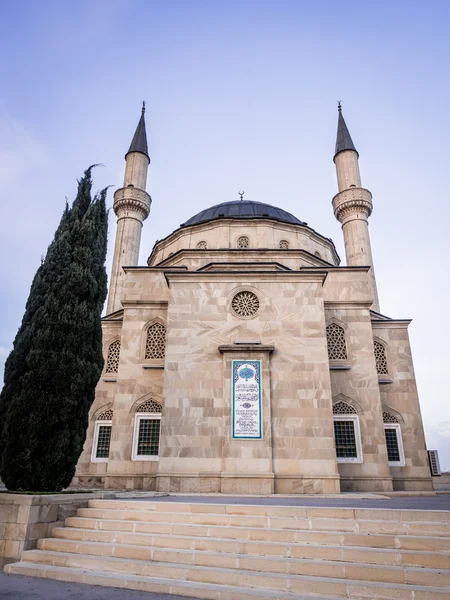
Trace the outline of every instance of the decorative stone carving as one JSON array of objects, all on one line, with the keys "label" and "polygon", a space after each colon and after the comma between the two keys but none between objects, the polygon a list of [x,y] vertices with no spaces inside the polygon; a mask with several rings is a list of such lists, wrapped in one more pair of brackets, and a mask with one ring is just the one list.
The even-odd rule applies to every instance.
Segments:
[{"label": "decorative stone carving", "polygon": [[328,352],[328,356],[329,360],[347,360],[347,353],[344,329],[335,323],[332,323],[326,327],[326,331]]},{"label": "decorative stone carving", "polygon": [[374,349],[377,373],[380,375],[388,375],[389,371],[388,370],[386,350],[384,346],[380,341],[374,340]]},{"label": "decorative stone carving", "polygon": [[259,310],[260,304],[259,300],[256,294],[252,292],[248,291],[242,291],[237,293],[232,300],[231,305],[232,310],[236,316],[243,318],[247,318],[255,316]]},{"label": "decorative stone carving", "polygon": [[279,241],[279,248],[282,249],[289,249],[290,245],[288,241],[284,239]]},{"label": "decorative stone carving", "polygon": [[366,220],[372,212],[372,196],[369,190],[355,187],[344,190],[338,194],[333,199],[333,206],[335,217],[343,224],[357,214]]},{"label": "decorative stone carving", "polygon": [[153,400],[148,400],[139,405],[139,406],[136,411],[138,413],[161,413],[162,411],[162,406],[160,403],[156,402]]},{"label": "decorative stone carving", "polygon": [[148,216],[150,211],[151,199],[150,195],[145,191],[141,189],[130,186],[128,187],[119,188],[114,194],[114,201],[113,206],[115,214],[119,217],[124,215],[127,211],[137,213],[137,215],[141,220],[145,220]]},{"label": "decorative stone carving", "polygon": [[333,414],[357,414],[356,410],[351,406],[345,402],[341,401],[339,401],[333,405]]},{"label": "decorative stone carving", "polygon": [[106,421],[114,419],[113,418],[113,411],[112,409],[108,409],[100,414],[97,418],[97,420],[106,420]]},{"label": "decorative stone carving", "polygon": [[160,323],[155,323],[148,328],[146,342],[145,359],[164,359],[165,355],[166,337],[166,327]]},{"label": "decorative stone carving", "polygon": [[244,249],[249,247],[249,238],[246,236],[240,236],[237,242],[238,248],[240,248]]},{"label": "decorative stone carving", "polygon": [[197,243],[197,249],[207,249],[207,245],[206,241],[201,241]]},{"label": "decorative stone carving", "polygon": [[119,360],[120,352],[120,341],[116,340],[109,345],[105,373],[117,373],[118,371]]},{"label": "decorative stone carving", "polygon": [[399,422],[397,418],[389,412],[383,411],[383,422],[386,423],[397,423]]}]

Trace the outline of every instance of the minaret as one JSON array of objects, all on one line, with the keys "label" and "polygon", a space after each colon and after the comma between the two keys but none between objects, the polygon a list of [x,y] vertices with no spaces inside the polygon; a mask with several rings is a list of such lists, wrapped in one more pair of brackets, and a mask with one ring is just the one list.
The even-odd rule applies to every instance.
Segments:
[{"label": "minaret", "polygon": [[340,102],[338,108],[338,125],[336,145],[334,160],[336,168],[339,192],[332,200],[335,217],[341,222],[344,238],[347,266],[370,266],[369,276],[371,289],[373,294],[373,300],[372,310],[379,312],[379,303],[368,228],[368,218],[372,212],[372,196],[369,190],[362,188],[358,161],[359,155],[354,145],[343,116]]},{"label": "minaret", "polygon": [[145,190],[150,159],[148,152],[145,122],[145,103],[144,101],[141,116],[129,149],[125,157],[126,164],[123,187],[116,190],[113,205],[114,211],[117,216],[117,229],[107,308],[107,315],[122,308],[121,302],[124,277],[123,266],[134,266],[138,264],[142,224],[150,213],[151,197]]}]

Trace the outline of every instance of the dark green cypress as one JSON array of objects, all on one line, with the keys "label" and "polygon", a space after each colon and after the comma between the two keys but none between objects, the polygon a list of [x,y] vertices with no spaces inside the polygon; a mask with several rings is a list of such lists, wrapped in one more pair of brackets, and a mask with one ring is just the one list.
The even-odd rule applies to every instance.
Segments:
[{"label": "dark green cypress", "polygon": [[33,280],[23,319],[5,366],[4,387],[0,395],[0,450],[1,454],[0,475],[9,490],[48,491],[61,490],[70,484],[85,439],[89,410],[94,398],[95,388],[103,367],[101,323],[100,318],[107,291],[107,278],[105,268],[107,233],[106,189],[92,199],[91,193],[92,183],[91,166],[78,183],[78,192],[71,208],[66,207],[46,256]]}]

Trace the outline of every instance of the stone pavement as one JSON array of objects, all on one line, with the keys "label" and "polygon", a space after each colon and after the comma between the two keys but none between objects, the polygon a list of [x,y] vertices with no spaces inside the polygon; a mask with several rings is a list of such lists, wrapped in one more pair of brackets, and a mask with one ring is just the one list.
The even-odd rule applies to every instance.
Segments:
[{"label": "stone pavement", "polygon": [[[273,496],[245,496],[203,495],[180,495],[175,495],[155,497],[143,497],[135,498],[140,501],[165,502],[172,502],[251,505],[286,506],[313,507],[362,508],[397,509],[428,510],[450,510],[450,494],[441,494],[437,496],[403,496],[383,497],[379,495],[371,494],[364,495],[360,494],[330,497],[286,496],[277,495]],[[133,500],[133,496],[131,495],[123,500]]]},{"label": "stone pavement", "polygon": [[61,582],[55,580],[6,574],[0,570],[0,600],[188,600],[187,597],[136,591],[74,583]]}]

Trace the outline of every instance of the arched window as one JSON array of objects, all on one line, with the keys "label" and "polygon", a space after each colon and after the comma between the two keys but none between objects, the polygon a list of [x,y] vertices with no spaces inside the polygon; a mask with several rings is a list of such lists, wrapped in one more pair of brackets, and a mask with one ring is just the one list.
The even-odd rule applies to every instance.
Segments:
[{"label": "arched window", "polygon": [[91,458],[91,462],[107,462],[109,455],[111,436],[113,413],[113,409],[108,409],[99,414],[95,423]]},{"label": "arched window", "polygon": [[120,353],[120,340],[116,340],[109,345],[108,350],[106,365],[105,373],[109,373],[110,374],[118,372],[119,359]]},{"label": "arched window", "polygon": [[380,342],[374,339],[374,349],[377,373],[380,375],[388,375],[388,369],[386,349],[384,345]]},{"label": "arched window", "polygon": [[249,246],[250,242],[248,237],[246,236],[240,236],[238,239],[237,244],[238,248],[244,249],[249,248]]},{"label": "arched window", "polygon": [[354,462],[359,463],[363,462],[361,439],[360,434],[359,419],[354,407],[343,401],[338,401],[333,406],[334,433],[336,450],[337,462]]},{"label": "arched window", "polygon": [[387,411],[383,411],[383,417],[385,437],[388,457],[389,465],[392,466],[405,466],[405,461],[400,424],[398,418],[394,415]]},{"label": "arched window", "polygon": [[164,359],[165,355],[166,339],[166,329],[164,325],[157,322],[150,326],[147,330],[145,353],[145,360],[156,359]]},{"label": "arched window", "polygon": [[149,399],[140,404],[136,410],[134,428],[132,456],[132,460],[158,460],[159,456],[160,432],[162,405],[154,400]]},{"label": "arched window", "polygon": [[347,360],[347,353],[344,328],[340,326],[335,323],[332,323],[326,327],[326,334],[327,340],[328,356],[329,360]]}]

